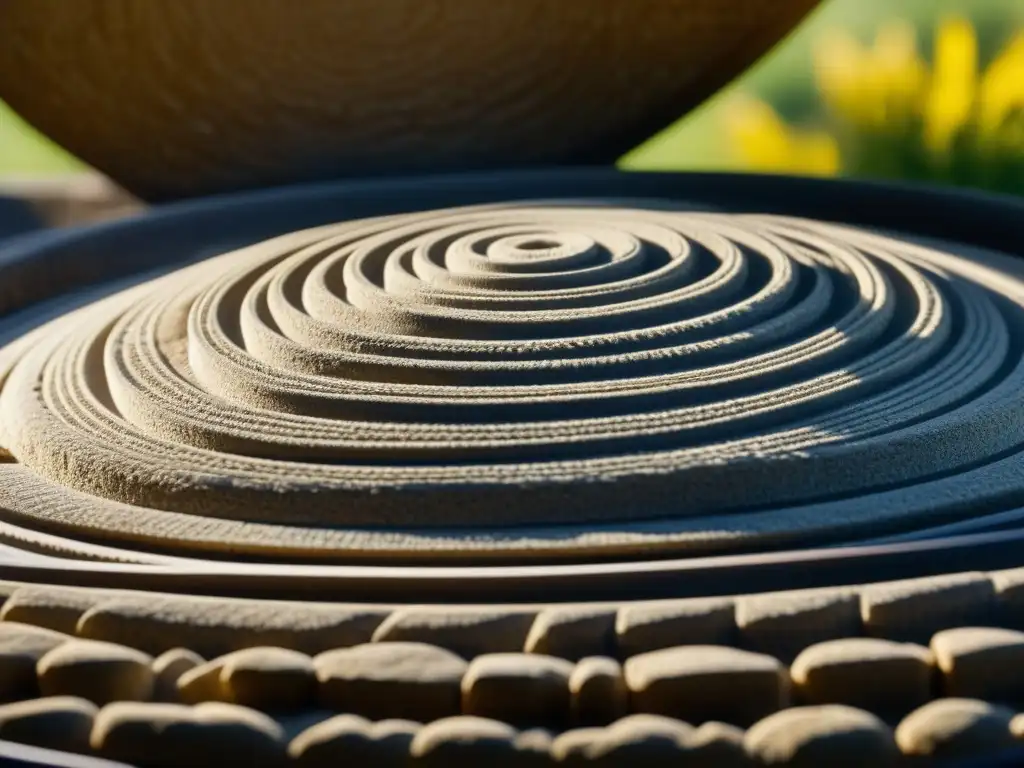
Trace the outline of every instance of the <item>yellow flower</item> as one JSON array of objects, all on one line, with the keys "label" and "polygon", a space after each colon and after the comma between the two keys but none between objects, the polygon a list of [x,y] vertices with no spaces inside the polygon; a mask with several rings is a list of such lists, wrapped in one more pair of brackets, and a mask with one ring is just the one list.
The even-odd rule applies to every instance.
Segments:
[{"label": "yellow flower", "polygon": [[840,164],[839,150],[835,139],[825,131],[801,131],[790,128],[768,103],[754,99],[738,98],[729,106],[728,127],[733,146],[745,165],[753,170],[763,172],[789,172],[813,175],[832,175],[838,172]]},{"label": "yellow flower", "polygon": [[971,115],[975,101],[978,75],[978,64],[977,39],[973,28],[968,21],[957,18],[945,20],[938,28],[935,43],[933,73],[924,112],[924,142],[927,149],[937,155],[947,152],[956,133],[963,128]]},{"label": "yellow flower", "polygon": [[1011,138],[1013,125],[1008,125],[1016,115],[1018,123],[1024,110],[1024,30],[1021,30],[986,70],[979,87],[977,122],[978,133],[983,142],[990,145],[995,144],[1008,133]]},{"label": "yellow flower", "polygon": [[879,28],[872,48],[866,48],[850,35],[838,30],[824,37],[815,48],[814,67],[817,86],[828,109],[842,119],[864,130],[875,131],[886,129],[894,124],[905,122],[919,115],[928,84],[928,70],[918,53],[914,26],[902,21],[893,21]]},{"label": "yellow flower", "polygon": [[1019,31],[981,75],[975,28],[965,18],[954,17],[943,19],[936,29],[931,71],[919,55],[913,26],[897,20],[881,27],[869,47],[844,31],[836,31],[821,39],[814,56],[815,81],[827,116],[836,129],[835,137],[823,131],[802,130],[788,126],[768,104],[751,99],[733,102],[726,124],[737,158],[751,170],[831,174],[841,169],[856,174],[911,177],[958,183],[992,184],[1017,191],[1024,190],[1024,177],[1015,181],[1019,161],[1024,161],[1024,28]]}]

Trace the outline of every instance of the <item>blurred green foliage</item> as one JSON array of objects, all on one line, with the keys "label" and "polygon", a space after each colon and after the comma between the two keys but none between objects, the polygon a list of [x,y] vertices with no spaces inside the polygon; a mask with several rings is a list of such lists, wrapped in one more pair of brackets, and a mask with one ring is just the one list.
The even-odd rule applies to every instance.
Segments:
[{"label": "blurred green foliage", "polygon": [[640,169],[724,169],[910,179],[1024,193],[1024,2],[1016,0],[830,0],[746,75],[696,111],[624,158],[623,166]]}]

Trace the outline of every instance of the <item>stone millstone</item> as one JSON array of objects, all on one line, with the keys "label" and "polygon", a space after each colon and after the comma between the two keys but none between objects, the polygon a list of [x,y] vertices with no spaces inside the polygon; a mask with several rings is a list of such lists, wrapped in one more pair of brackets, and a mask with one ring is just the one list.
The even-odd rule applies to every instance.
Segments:
[{"label": "stone millstone", "polygon": [[[0,582],[0,675],[13,701],[75,696],[102,705],[90,734],[91,751],[181,766],[209,763],[226,750],[256,762],[329,762],[347,744],[382,762],[483,765],[696,763],[811,762],[830,752],[886,755],[887,720],[916,707],[896,728],[896,745],[913,757],[970,756],[1016,744],[1023,726],[995,701],[935,697],[955,691],[1015,700],[1019,686],[998,668],[1018,662],[1024,598],[1019,499],[1024,487],[1024,263],[995,250],[1019,253],[1024,209],[1008,201],[949,200],[933,192],[794,180],[565,172],[398,184],[321,186],[163,208],[136,220],[12,243],[0,264],[0,558],[11,581]],[[144,251],[157,272],[137,275],[132,255]],[[881,572],[905,575],[901,582],[871,581]],[[80,738],[92,707],[75,716]]]}]

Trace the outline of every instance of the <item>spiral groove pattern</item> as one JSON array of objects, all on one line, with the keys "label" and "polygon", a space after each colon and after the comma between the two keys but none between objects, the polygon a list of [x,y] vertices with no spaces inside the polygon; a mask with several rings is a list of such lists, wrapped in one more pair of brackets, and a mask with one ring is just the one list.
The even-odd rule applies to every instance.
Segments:
[{"label": "spiral groove pattern", "polygon": [[358,219],[294,232],[210,258],[81,304],[13,340],[0,353],[0,441],[11,457],[0,494],[8,541],[53,554],[164,565],[242,557],[274,563],[588,559],[646,554],[695,556],[914,536],[931,528],[984,529],[1018,495],[1024,368],[1020,351],[1024,293],[1011,260],[799,217],[722,212],[667,200],[597,200],[482,205]]},{"label": "spiral groove pattern", "polygon": [[[79,231],[51,231],[0,242],[0,643],[25,672],[5,676],[1,721],[75,717],[79,730],[47,728],[47,744],[149,766],[156,754],[186,765],[232,751],[220,726],[205,729],[206,711],[237,718],[250,747],[276,765],[306,763],[307,750],[334,749],[348,761],[353,737],[418,764],[456,748],[546,766],[575,750],[588,765],[660,744],[657,764],[675,764],[709,748],[704,728],[743,765],[792,742],[794,721],[815,722],[812,743],[841,734],[826,762],[848,758],[850,723],[870,738],[858,763],[881,765],[932,747],[954,717],[988,723],[971,754],[1016,745],[1014,712],[1000,703],[1020,700],[1024,637],[1024,285],[1024,209],[1013,201],[936,191],[782,178],[565,172],[328,185],[201,201]],[[369,737],[396,717],[409,724],[398,746]],[[163,738],[180,726],[195,730],[197,740]]]}]

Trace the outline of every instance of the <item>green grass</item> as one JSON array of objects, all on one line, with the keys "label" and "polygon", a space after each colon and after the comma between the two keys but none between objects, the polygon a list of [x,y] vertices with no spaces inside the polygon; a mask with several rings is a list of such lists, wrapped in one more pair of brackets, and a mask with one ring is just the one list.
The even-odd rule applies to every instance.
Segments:
[{"label": "green grass", "polygon": [[[866,36],[883,20],[897,15],[915,22],[924,29],[922,40],[930,38],[927,31],[935,20],[946,13],[962,12],[976,23],[983,51],[1016,23],[1024,24],[1024,2],[1016,0],[827,0],[799,28],[739,79],[702,106],[623,158],[622,166],[637,169],[737,169],[737,165],[720,139],[719,111],[727,99],[739,90],[755,93],[767,99],[788,119],[799,118],[812,108],[815,100],[811,75],[811,44],[824,28],[842,26]],[[0,101],[0,175],[61,173],[83,169],[82,164],[35,132]]]}]

